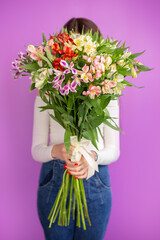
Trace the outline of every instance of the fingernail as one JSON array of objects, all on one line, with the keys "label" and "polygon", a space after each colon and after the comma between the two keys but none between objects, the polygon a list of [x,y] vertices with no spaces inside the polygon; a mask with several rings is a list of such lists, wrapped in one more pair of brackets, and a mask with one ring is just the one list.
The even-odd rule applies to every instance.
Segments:
[{"label": "fingernail", "polygon": [[75,165],[78,165],[78,163],[75,163]]},{"label": "fingernail", "polygon": [[67,169],[67,168],[64,164],[63,168]]},{"label": "fingernail", "polygon": [[71,174],[70,170],[69,172],[68,170],[67,173]]},{"label": "fingernail", "polygon": [[78,177],[76,175],[74,178],[78,179]]}]

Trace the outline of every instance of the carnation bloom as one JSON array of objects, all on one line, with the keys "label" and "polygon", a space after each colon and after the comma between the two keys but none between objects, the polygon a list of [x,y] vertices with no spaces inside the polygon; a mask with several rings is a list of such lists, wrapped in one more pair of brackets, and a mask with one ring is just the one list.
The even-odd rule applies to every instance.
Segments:
[{"label": "carnation bloom", "polygon": [[87,92],[85,91],[84,90],[82,94],[85,95],[89,95],[91,99],[94,99],[95,95],[98,95],[98,97],[101,93],[101,87],[99,86],[93,86],[91,83]]}]

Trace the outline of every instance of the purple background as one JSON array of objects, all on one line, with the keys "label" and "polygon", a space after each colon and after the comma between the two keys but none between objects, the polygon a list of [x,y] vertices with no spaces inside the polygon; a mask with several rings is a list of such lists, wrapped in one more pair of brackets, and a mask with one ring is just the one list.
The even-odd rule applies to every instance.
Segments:
[{"label": "purple background", "polygon": [[159,122],[160,113],[159,108],[160,99],[159,94],[159,51],[160,33],[159,29],[160,15],[160,4],[158,0],[112,1],[88,1],[84,0],[78,1],[41,1],[17,1],[1,0],[0,6],[1,58],[0,70],[1,80],[0,95],[1,113],[0,134],[1,138],[0,185],[0,239],[7,240],[29,240],[44,240],[43,232],[38,217],[36,207],[36,192],[41,164],[33,160],[31,154],[31,147],[33,116],[33,104],[37,91],[29,92],[30,81],[27,77],[16,80],[12,78],[10,70],[12,61],[16,58],[19,51],[24,51],[24,45],[33,44],[41,44],[43,31],[48,38],[50,33],[55,33],[56,29],[60,30],[64,23],[73,17],[87,17],[97,24],[105,37],[109,36],[122,41],[126,40],[126,44],[133,53],[145,50],[147,51],[137,59],[147,66],[155,69],[149,72],[142,72],[137,79],[127,78],[138,86],[146,86],[140,89],[134,87],[126,88],[123,92],[124,96],[120,98],[120,127],[126,133],[121,135],[121,154],[119,160],[109,166],[112,188],[112,194],[113,198],[111,215],[107,230],[105,240],[142,240],[156,240],[160,239],[160,185],[159,136],[160,131]]}]

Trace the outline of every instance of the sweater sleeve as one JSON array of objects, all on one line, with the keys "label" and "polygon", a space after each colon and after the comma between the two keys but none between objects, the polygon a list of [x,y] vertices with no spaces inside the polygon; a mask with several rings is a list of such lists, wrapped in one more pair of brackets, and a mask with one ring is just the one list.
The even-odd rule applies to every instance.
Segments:
[{"label": "sweater sleeve", "polygon": [[[104,147],[103,149],[99,151],[95,148],[94,151],[96,151],[98,156],[97,163],[100,165],[107,165],[118,160],[120,155],[120,132],[111,128],[108,125],[104,124],[103,131]],[[113,118],[113,119],[119,127],[119,100],[111,100],[107,107],[111,117],[116,117],[116,119]],[[114,125],[114,123],[109,119],[108,121]]]},{"label": "sweater sleeve", "polygon": [[38,107],[47,105],[43,102],[43,101],[40,96],[37,95],[34,102],[34,106],[33,123],[32,139],[31,152],[32,156],[35,161],[43,162],[47,162],[52,160],[53,159],[51,153],[52,149],[54,145],[48,145],[49,127],[49,111],[47,110],[40,112],[41,108]]}]

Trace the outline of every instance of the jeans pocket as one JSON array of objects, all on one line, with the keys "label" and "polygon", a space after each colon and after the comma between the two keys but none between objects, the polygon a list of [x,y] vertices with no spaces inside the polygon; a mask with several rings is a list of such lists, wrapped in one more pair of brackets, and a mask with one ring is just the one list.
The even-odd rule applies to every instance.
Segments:
[{"label": "jeans pocket", "polygon": [[49,186],[50,186],[53,181],[54,176],[53,167],[53,162],[51,161],[52,162],[43,163],[42,166],[40,174],[38,187],[39,189],[43,189]]},{"label": "jeans pocket", "polygon": [[104,188],[105,188],[109,190],[111,189],[110,174],[109,176],[108,166],[104,166],[103,168],[99,168],[99,172],[95,172],[95,175],[96,179],[100,185],[101,186]]}]

